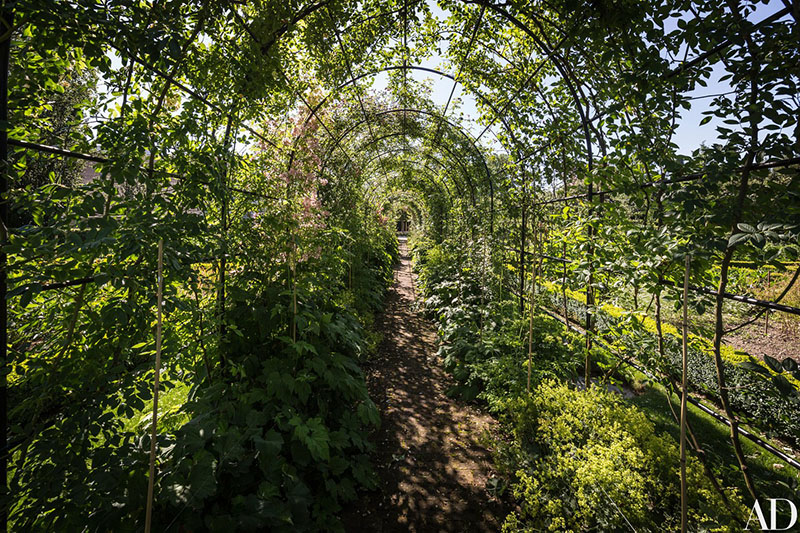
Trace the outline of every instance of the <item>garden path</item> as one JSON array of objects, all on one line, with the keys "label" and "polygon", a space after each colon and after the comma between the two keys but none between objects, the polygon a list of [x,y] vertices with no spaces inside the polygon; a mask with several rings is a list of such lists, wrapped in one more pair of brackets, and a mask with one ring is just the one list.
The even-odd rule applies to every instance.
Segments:
[{"label": "garden path", "polygon": [[495,422],[489,415],[444,394],[453,382],[438,360],[435,347],[436,335],[431,325],[414,310],[415,288],[407,243],[401,239],[401,259],[395,270],[395,281],[387,296],[385,311],[378,319],[378,326],[384,337],[377,353],[365,368],[370,394],[381,412],[381,427],[372,438],[376,448],[374,460],[380,480],[379,490],[362,496],[360,501],[345,514],[345,525],[349,532],[498,532],[505,516],[504,506],[487,492],[487,482],[493,474],[491,453],[478,442],[483,434],[495,429]]}]

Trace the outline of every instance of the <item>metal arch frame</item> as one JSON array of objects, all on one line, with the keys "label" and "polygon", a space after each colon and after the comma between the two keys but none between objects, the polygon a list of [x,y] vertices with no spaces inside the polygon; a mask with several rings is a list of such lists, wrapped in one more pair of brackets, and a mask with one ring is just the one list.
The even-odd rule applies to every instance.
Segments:
[{"label": "metal arch frame", "polygon": [[[446,186],[439,183],[435,180],[429,178],[430,184],[441,193],[445,195],[451,203],[456,196]],[[409,152],[401,147],[400,149],[388,150],[381,152],[384,155],[395,154],[401,152]],[[422,163],[414,160],[414,163],[422,166],[429,170],[433,174],[438,174],[436,170],[430,167],[427,163]],[[429,160],[435,162],[444,168],[444,164],[434,158]],[[413,160],[399,160],[399,164],[406,164],[411,162]],[[368,191],[374,190],[375,186],[369,186]],[[373,157],[368,164],[376,159]]]},{"label": "metal arch frame", "polygon": [[[441,194],[442,192],[442,187],[430,176],[438,173],[428,165],[417,162],[412,162],[420,166],[414,166],[410,160],[401,160],[400,164],[403,168],[412,167],[414,171],[421,171],[429,183]],[[368,200],[376,200],[376,197],[378,190],[377,184],[373,183],[364,194],[368,196]],[[443,197],[446,198],[449,204],[453,204],[453,197],[445,188]],[[398,171],[402,169],[396,168],[388,171],[389,173]]]},{"label": "metal arch frame", "polygon": [[[467,169],[464,165],[460,158],[456,157],[456,155],[443,144],[439,144],[438,147],[443,149],[454,163],[461,168],[461,173],[469,185],[471,202],[475,205],[475,189]],[[404,135],[406,133],[401,131],[392,133],[379,138],[377,142],[384,139],[396,136]],[[323,171],[327,167],[331,150],[326,155],[323,164]],[[453,179],[458,188],[458,193],[463,196],[464,192],[459,182]],[[362,146],[362,148],[376,143],[376,141],[369,141]],[[423,153],[423,156],[430,157],[429,150]],[[397,112],[410,111],[407,109],[398,109]],[[350,128],[346,134],[356,129]],[[410,149],[405,149],[405,151],[410,152]],[[374,156],[370,161],[375,160]]]},{"label": "metal arch frame", "polygon": [[[577,92],[586,100],[578,79],[574,80],[580,91],[576,92],[572,78],[576,75],[567,65],[569,57],[560,57],[556,52],[570,36],[564,31],[565,36],[561,39],[555,47],[551,47],[544,38],[536,34],[528,25],[506,10],[504,6],[495,4],[488,0],[462,0],[465,4],[473,3],[493,11],[508,23],[517,27],[532,39],[533,43],[545,56],[528,80],[548,62],[552,62],[559,73],[574,103],[579,115],[586,144],[587,164],[589,170],[593,169],[593,161],[592,138],[590,131],[590,126],[581,100]],[[477,147],[477,142],[489,126],[474,140],[464,134],[480,154],[490,188],[491,203],[490,220],[490,225],[493,231],[494,201],[493,186],[491,176],[484,156]],[[316,115],[317,108],[311,107],[301,93],[294,91],[296,95],[303,100],[310,112],[307,120]],[[528,83],[527,81],[518,90],[513,97],[507,100],[503,107],[504,111]],[[251,33],[249,26],[242,20],[237,11],[233,10],[237,18],[252,37],[256,37]],[[340,143],[343,136],[336,139],[326,126],[325,131],[335,140],[335,144],[344,151]],[[403,9],[399,11],[407,15],[408,6],[404,4]],[[495,122],[500,115],[496,114],[489,125]],[[289,162],[289,168],[292,164],[294,149]],[[404,107],[402,111],[405,115],[409,108]],[[303,14],[298,19],[304,19],[308,14]],[[276,42],[282,35],[278,35],[272,43]],[[446,121],[446,117],[441,116],[442,122]],[[352,160],[347,152],[343,153]],[[407,68],[406,64],[399,68]],[[356,78],[352,76],[354,83]],[[587,101],[587,110],[589,105]]]},{"label": "metal arch frame", "polygon": [[[464,87],[463,83],[457,81],[454,75],[440,70],[418,65],[407,65],[399,66],[395,65],[385,67],[355,76],[355,78],[341,84],[329,92],[314,108],[312,113],[306,119],[310,120],[318,110],[324,106],[335,93],[364,78],[377,75],[384,72],[399,70],[405,71],[410,70],[425,72],[452,80]],[[508,134],[514,146],[518,148],[522,146],[508,122],[505,114],[498,111],[494,104],[488,98],[478,91],[470,91],[468,92],[492,110],[494,116],[493,120],[476,139],[473,144],[477,144],[477,140],[488,131],[495,120],[500,120],[504,129]],[[520,157],[519,153],[514,158],[515,163],[521,163],[528,159],[530,155]],[[504,110],[514,99],[510,99],[503,104]],[[549,104],[543,96],[546,106],[550,109]],[[555,116],[551,110],[551,117],[555,120]],[[537,91],[541,95],[541,90],[537,86]],[[504,143],[499,143],[506,148]],[[599,117],[595,117],[591,120],[595,120]]]},{"label": "metal arch frame", "polygon": [[413,211],[413,216],[420,220],[422,222],[424,210],[418,204],[418,199],[414,198],[407,198],[402,196],[402,192],[397,192],[387,196],[387,201],[399,201],[403,203],[406,207]]},{"label": "metal arch frame", "polygon": [[[391,133],[364,143],[360,149],[363,149],[371,145],[376,144],[383,140],[404,135],[407,133],[401,131]],[[452,162],[461,167],[462,173],[469,183],[469,177],[463,164],[452,152],[446,151],[447,155],[452,159]],[[429,151],[425,151],[422,155],[428,159],[432,159],[438,162],[442,168],[446,168],[442,162],[437,158],[432,155]],[[464,194],[461,183],[453,179],[453,181],[457,187],[457,191],[459,195],[463,196]],[[412,152],[411,148],[405,147],[399,150],[392,150],[381,152],[395,153],[401,151],[408,153]],[[374,156],[363,163],[364,167],[372,162],[377,158]]]},{"label": "metal arch frame", "polygon": [[[412,149],[404,147],[393,149],[382,150],[379,155],[396,154],[403,153],[413,153]],[[443,162],[432,154],[423,154],[427,160],[437,163],[443,170],[447,168]],[[444,190],[451,201],[456,195],[448,186],[447,180],[443,180]],[[379,156],[375,155],[362,164],[365,168],[373,162]],[[449,180],[456,184],[458,196],[463,196],[463,192],[460,187],[460,184],[455,180]],[[403,132],[390,134],[393,136],[403,135]],[[434,186],[441,187],[437,182],[433,181]],[[433,172],[433,169],[429,168],[427,164],[424,165]]]},{"label": "metal arch frame", "polygon": [[[355,91],[358,102],[363,116],[368,126],[370,134],[374,140],[375,136],[372,126],[372,121],[367,112],[356,82],[355,81],[350,59],[338,29],[335,24],[335,20],[330,11],[330,7],[326,6],[326,11],[332,23],[332,28],[344,60],[347,72],[351,80],[353,80],[352,86]],[[385,174],[385,167],[382,160],[381,165]]]},{"label": "metal arch frame", "polygon": [[[332,89],[314,108],[313,113],[317,112],[334,94],[359,80],[385,72],[400,70],[406,71],[411,70],[425,72],[449,79],[464,87],[463,83],[456,80],[456,76],[440,70],[418,65],[407,65],[399,66],[395,65],[364,73]],[[480,92],[470,90],[469,93],[491,109],[494,115],[493,122],[499,119],[504,129],[510,137],[513,147],[518,148],[522,146],[513,130],[510,126],[504,113],[498,111],[494,104]],[[521,157],[518,152],[513,159],[516,164],[527,160],[529,156]],[[477,146],[477,141],[491,126],[491,122],[472,144]],[[551,113],[551,117],[556,121],[556,117],[550,109],[549,103],[542,97]],[[504,108],[508,106],[513,99],[504,103]],[[537,90],[541,96],[541,91],[537,86]],[[499,143],[508,150],[504,143]],[[311,114],[306,118],[310,121]],[[405,107],[404,111],[409,110]]]},{"label": "metal arch frame", "polygon": [[[476,3],[490,9],[521,30],[532,39],[538,48],[542,50],[549,61],[556,67],[565,83],[578,111],[582,123],[587,152],[587,162],[590,171],[593,167],[592,139],[589,129],[589,122],[582,104],[565,66],[561,64],[562,59],[557,56],[556,51],[570,37],[566,34],[555,47],[551,48],[526,24],[504,9],[504,7],[485,0],[471,0]],[[569,62],[564,57],[564,63]]]},{"label": "metal arch frame", "polygon": [[[380,155],[399,153],[414,153],[412,149],[404,147],[400,147],[395,149],[382,151],[381,153],[370,158],[364,165],[369,165]],[[417,161],[405,159],[400,162],[405,165],[413,163],[422,166],[430,173],[436,175],[442,174],[431,168],[427,163],[423,164]],[[442,169],[447,170],[444,163],[425,150],[422,155],[430,161],[439,165]],[[454,196],[447,191],[447,181],[444,181],[445,189],[447,193],[446,197],[451,204],[453,202]],[[426,175],[426,178],[436,187],[441,189],[441,185]],[[375,191],[377,186],[373,185],[367,190],[370,195]],[[394,132],[388,136],[398,136],[403,135],[403,132]],[[459,190],[459,197],[463,197],[463,193]],[[451,180],[458,185],[457,180]],[[374,195],[369,198],[374,200]]]},{"label": "metal arch frame", "polygon": [[[405,193],[406,196],[412,194],[408,191],[397,191],[390,194],[386,197],[386,201],[401,200],[405,202],[415,211],[417,215],[421,215],[424,211],[418,204],[420,200],[414,197],[408,198],[403,197]],[[418,218],[422,218],[421,216]]]},{"label": "metal arch frame", "polygon": [[[373,203],[375,203],[378,199],[378,191],[374,188],[367,192],[372,195],[367,199]],[[426,166],[422,169],[418,168],[413,168],[414,171],[421,171],[425,176],[427,171],[433,174],[437,173],[431,168]],[[446,196],[445,198],[448,203],[452,204],[452,197]],[[405,166],[412,162],[410,161],[404,161]],[[402,169],[396,169],[393,171],[398,172],[404,170]],[[449,219],[449,215],[445,214],[445,218]],[[430,176],[427,176],[430,181]],[[435,183],[432,179],[431,181]]]},{"label": "metal arch frame", "polygon": [[[449,189],[447,180],[443,180],[444,190],[449,200],[452,202],[454,198],[464,196],[462,190],[458,189],[458,194],[455,194]],[[380,153],[384,155],[390,154],[392,155],[401,153],[405,154],[414,152],[409,148],[402,147],[393,149],[384,150]],[[424,154],[425,160],[435,163],[444,170],[447,171],[446,164],[432,154]],[[432,172],[438,174],[442,174],[433,169],[426,163],[422,164]],[[375,155],[364,164],[369,165],[376,159]],[[441,185],[434,180],[432,183],[437,187],[441,187]],[[456,184],[457,188],[460,184],[456,180],[450,179]],[[406,162],[410,160],[402,160]]]},{"label": "metal arch frame", "polygon": [[[331,89],[313,108],[313,113],[315,113],[327,103],[333,95],[345,88],[364,78],[376,76],[382,73],[400,70],[405,71],[410,70],[424,72],[449,79],[467,89],[465,85],[457,80],[455,75],[436,69],[419,65],[391,65],[378,69],[363,73]],[[470,90],[469,93],[473,95],[485,105],[490,108],[496,117],[495,120],[499,119],[503,125],[504,129],[508,132],[514,142],[517,142],[513,130],[507,122],[504,116],[498,113],[497,108],[490,102],[486,96],[479,92]],[[306,122],[312,118],[312,114],[308,115]]]},{"label": "metal arch frame", "polygon": [[[490,191],[493,205],[494,188],[492,181],[492,175],[484,156],[478,145],[473,140],[462,128],[448,120],[444,118],[443,122],[462,135],[469,143],[480,157],[480,161],[483,168]],[[384,110],[375,114],[377,116],[400,113],[413,113],[439,118],[439,115],[431,111],[414,108],[403,107]],[[354,123],[348,128],[335,140],[337,144],[364,123],[363,119]],[[325,165],[334,146],[329,148],[326,152],[323,158],[323,165]],[[439,144],[440,147],[444,145]]]},{"label": "metal arch frame", "polygon": [[[473,46],[477,36],[477,31],[486,8],[489,7],[509,22],[519,27],[532,38],[535,44],[546,56],[528,77],[523,85],[518,89],[513,97],[508,99],[499,113],[491,103],[477,91],[468,91],[477,97],[492,110],[494,116],[492,120],[475,140],[464,134],[480,155],[490,188],[490,201],[491,205],[490,218],[490,225],[493,230],[494,202],[494,194],[491,174],[486,163],[485,158],[477,146],[477,142],[498,118],[502,121],[504,127],[509,134],[514,145],[519,148],[519,143],[512,129],[507,123],[503,112],[520,93],[524,87],[528,85],[528,81],[549,61],[553,62],[569,90],[578,110],[585,133],[589,168],[592,169],[592,154],[591,139],[583,108],[568,77],[566,72],[555,52],[566,40],[568,35],[563,38],[555,48],[551,49],[530,30],[526,25],[498,6],[478,1],[481,8],[468,48],[467,55]],[[402,66],[392,66],[381,69],[375,73],[400,69],[418,68],[452,79],[454,83],[447,105],[439,118],[437,126],[437,135],[443,122],[447,122],[453,128],[453,124],[446,120],[446,113],[455,88],[459,83],[458,76],[449,75],[437,70],[420,67],[411,67],[405,64],[405,58]],[[303,100],[310,112],[305,121],[310,120],[312,116],[316,116],[317,111],[329,100],[331,95],[345,87],[351,85],[355,86],[355,82],[371,74],[363,74],[357,77],[353,73],[348,62],[348,70],[351,80],[340,85],[323,98],[317,105],[312,108],[303,97]],[[341,143],[343,136],[333,140],[337,146],[343,150]],[[396,11],[406,15],[408,6],[404,5],[402,9]],[[344,48],[337,29],[337,38],[344,54]],[[404,118],[409,110],[406,105],[403,109]],[[474,188],[471,184],[471,190],[474,196]],[[361,103],[362,113],[365,111]],[[326,126],[326,132],[331,134]],[[472,202],[476,203],[473,195]],[[345,152],[349,159],[353,159]],[[292,159],[290,159],[289,167],[292,163]],[[428,114],[436,117],[434,113]],[[352,25],[345,29],[346,32]],[[405,24],[403,31],[405,36]],[[581,90],[581,95],[585,97]]]},{"label": "metal arch frame", "polygon": [[472,33],[466,50],[464,56],[458,66],[458,70],[453,78],[453,83],[447,101],[441,114],[441,118],[438,123],[436,131],[434,135],[436,141],[438,139],[439,133],[442,122],[446,119],[447,113],[455,91],[459,84],[459,78],[462,72],[467,59],[472,51],[474,45],[481,25],[486,8],[482,6],[478,14],[477,20],[474,25]]},{"label": "metal arch frame", "polygon": [[[568,37],[566,36],[552,49],[523,22],[504,9],[504,7],[495,4],[486,0],[463,0],[466,4],[473,3],[492,10],[508,23],[512,24],[520,29],[532,39],[536,47],[544,53],[545,57],[536,71],[548,61],[552,62],[558,71],[566,85],[579,113],[585,135],[589,169],[593,167],[592,143],[588,125],[583,106],[574,88],[566,68],[561,63],[561,61],[568,62],[568,58],[561,58],[557,56],[556,51]],[[236,18],[250,36],[256,43],[261,45],[263,51],[263,43],[253,34],[251,29],[247,23],[241,17],[237,10],[232,10]],[[307,122],[312,116],[316,116],[316,112],[320,107],[329,98],[327,97],[317,106],[311,107],[302,94],[294,90],[295,95],[301,99],[306,105],[310,112],[306,120]],[[295,21],[303,20],[323,6],[317,6],[317,8],[302,14]],[[365,17],[363,21],[369,20],[373,17],[387,16],[381,13]],[[492,195],[492,217],[493,215],[493,188],[491,185],[491,178],[489,177],[490,187],[490,191]],[[293,162],[294,150],[292,151],[288,165],[290,169]],[[399,12],[407,13],[408,5],[404,5],[402,9],[394,11]],[[408,68],[407,64],[400,67],[387,67],[386,70],[390,70],[398,68]],[[499,116],[492,107],[495,117],[490,124],[496,121]],[[273,44],[283,36],[279,35],[269,44]],[[476,140],[471,142],[475,144],[485,132],[485,129]],[[331,134],[327,126],[322,123],[327,134]],[[484,160],[484,166],[489,176],[488,169],[482,154],[480,155]],[[504,106],[504,108],[511,104],[512,99],[509,99]],[[357,77],[352,77],[353,83],[364,75]],[[355,26],[351,25],[345,28],[345,31]],[[335,143],[343,150],[339,142]],[[347,157],[351,159],[348,153],[344,152]],[[517,91],[518,94],[526,84]],[[288,77],[286,77],[287,84],[289,82]],[[509,133],[512,130],[508,128]],[[512,141],[516,142],[513,137]]]},{"label": "metal arch frame", "polygon": [[418,198],[414,197],[406,197],[402,194],[404,193],[408,194],[408,191],[397,191],[386,197],[386,201],[394,203],[399,203],[403,206],[404,210],[412,210],[412,216],[421,223],[424,223],[426,219],[426,209],[420,207]]},{"label": "metal arch frame", "polygon": [[[593,160],[592,141],[587,117],[581,100],[578,96],[573,85],[573,81],[569,75],[572,71],[561,64],[568,62],[568,58],[560,58],[556,52],[569,37],[569,33],[563,32],[565,35],[555,47],[551,47],[546,43],[528,26],[501,6],[485,0],[461,0],[467,4],[475,4],[493,11],[508,23],[517,27],[532,39],[536,47],[544,54],[545,58],[535,70],[540,70],[547,61],[552,62],[559,72],[578,111],[583,128],[587,151],[588,164],[591,170]],[[387,67],[382,70],[392,70],[408,68],[407,64],[401,66]],[[516,92],[517,96],[527,84],[527,80]],[[504,108],[508,106],[516,97],[507,100]],[[328,99],[327,95],[318,105],[321,106]],[[498,119],[499,115],[495,113],[492,123]],[[314,114],[320,108],[316,107],[312,110]],[[366,75],[360,75],[354,79],[360,79]],[[405,10],[408,6],[404,6],[399,12]],[[585,97],[581,89],[581,96]],[[481,138],[482,134],[476,139]]]}]

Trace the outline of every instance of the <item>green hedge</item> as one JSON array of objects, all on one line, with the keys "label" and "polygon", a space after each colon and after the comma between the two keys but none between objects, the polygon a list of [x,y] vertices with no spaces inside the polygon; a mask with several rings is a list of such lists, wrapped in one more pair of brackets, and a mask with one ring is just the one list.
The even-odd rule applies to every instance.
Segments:
[{"label": "green hedge", "polygon": [[[761,374],[738,364],[752,361],[751,357],[728,346],[723,346],[722,354],[732,408],[748,422],[765,431],[774,433],[795,443],[800,443],[800,402],[796,396],[784,394],[772,380],[764,379]],[[633,354],[644,364],[679,379],[682,359],[682,343],[680,334],[675,327],[668,324],[663,324],[665,361],[658,360],[655,324],[653,319],[626,314],[622,309],[605,303],[595,313],[597,332],[623,351]],[[714,398],[718,397],[719,391],[713,353],[709,340],[691,335],[688,354],[689,382],[694,389]],[[567,297],[567,307],[571,318],[580,322],[584,319],[586,306],[581,294],[569,291]],[[550,306],[560,311],[565,307],[560,288],[550,285],[541,287]],[[764,373],[776,374],[765,365],[758,362]],[[786,382],[793,385],[798,382],[790,376]]]}]

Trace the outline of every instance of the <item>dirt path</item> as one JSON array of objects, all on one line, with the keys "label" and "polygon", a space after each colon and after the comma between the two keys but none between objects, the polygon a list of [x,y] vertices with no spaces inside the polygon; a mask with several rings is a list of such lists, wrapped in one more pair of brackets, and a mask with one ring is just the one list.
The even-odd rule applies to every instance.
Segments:
[{"label": "dirt path", "polygon": [[486,492],[486,481],[492,473],[491,454],[477,442],[483,432],[492,428],[495,421],[489,416],[444,394],[452,382],[435,357],[435,332],[430,324],[413,311],[414,283],[407,247],[401,242],[401,262],[395,270],[395,283],[387,296],[386,309],[378,324],[385,337],[377,355],[366,369],[367,381],[371,396],[381,411],[382,426],[375,436],[376,447],[375,462],[380,479],[380,490],[364,496],[344,517],[347,530],[353,532],[497,532],[505,516],[503,506]]}]

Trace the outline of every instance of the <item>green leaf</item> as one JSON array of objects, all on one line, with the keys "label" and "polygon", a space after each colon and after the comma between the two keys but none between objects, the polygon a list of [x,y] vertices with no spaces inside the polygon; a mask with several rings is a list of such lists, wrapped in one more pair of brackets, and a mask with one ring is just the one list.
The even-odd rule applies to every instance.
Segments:
[{"label": "green leaf", "polygon": [[257,410],[249,410],[246,416],[246,422],[247,426],[254,428],[261,427],[266,424],[267,418],[266,414],[261,411]]},{"label": "green leaf", "polygon": [[781,362],[771,356],[765,355],[764,357],[764,361],[774,372],[781,373],[783,369]]},{"label": "green leaf", "polygon": [[314,459],[328,461],[330,457],[329,450],[329,435],[327,429],[319,418],[312,418],[307,421],[305,425],[301,424],[296,426],[294,433],[299,440],[305,444]]},{"label": "green leaf", "polygon": [[788,372],[793,372],[797,371],[798,367],[796,361],[790,358],[787,358],[782,361],[782,368]]},{"label": "green leaf", "polygon": [[200,461],[193,467],[189,476],[189,493],[192,498],[199,502],[213,495],[216,490],[217,482],[214,473],[212,456],[206,452],[206,454],[202,455]]},{"label": "green leaf", "polygon": [[750,361],[746,361],[737,364],[737,366],[754,372],[760,373],[764,375],[770,375],[767,369],[761,365]]},{"label": "green leaf", "polygon": [[255,437],[254,441],[256,448],[259,453],[269,457],[275,457],[279,455],[283,445],[283,436],[274,429],[270,429],[263,438],[261,437]]},{"label": "green leaf", "polygon": [[364,424],[368,424],[378,426],[380,422],[379,416],[376,407],[370,400],[369,403],[360,403],[357,409],[358,415],[361,420]]},{"label": "green leaf", "polygon": [[748,224],[744,223],[738,223],[737,226],[738,229],[744,232],[751,233],[756,233],[756,229],[752,226]]},{"label": "green leaf", "polygon": [[727,247],[730,248],[740,243],[749,239],[750,235],[746,233],[740,233],[738,234],[733,234],[729,239]]},{"label": "green leaf", "polygon": [[773,383],[779,391],[783,394],[788,396],[793,395],[797,392],[793,385],[782,375],[777,375],[772,378]]}]

